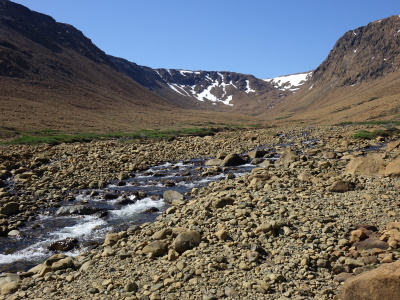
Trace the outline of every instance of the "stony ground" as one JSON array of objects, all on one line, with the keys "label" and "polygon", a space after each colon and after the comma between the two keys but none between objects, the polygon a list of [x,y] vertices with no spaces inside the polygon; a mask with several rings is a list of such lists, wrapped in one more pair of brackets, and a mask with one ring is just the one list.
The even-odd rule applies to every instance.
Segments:
[{"label": "stony ground", "polygon": [[[1,299],[269,299],[336,299],[343,281],[381,264],[393,262],[399,258],[396,230],[400,227],[394,223],[386,230],[388,223],[398,220],[399,181],[397,177],[366,175],[347,166],[356,156],[366,154],[368,150],[384,141],[354,141],[349,134],[356,129],[347,127],[318,128],[257,130],[244,132],[222,132],[213,137],[179,138],[173,141],[126,143],[105,141],[74,145],[5,147],[0,148],[1,163],[0,172],[6,184],[11,177],[16,183],[11,189],[5,186],[0,194],[2,208],[0,221],[3,235],[23,225],[24,220],[33,218],[38,207],[55,206],[75,189],[103,187],[109,180],[125,178],[136,171],[163,161],[201,157],[224,157],[229,154],[245,152],[268,143],[282,157],[274,163],[260,160],[260,165],[249,174],[236,178],[231,177],[198,190],[194,189],[185,199],[172,199],[172,205],[157,218],[156,222],[133,226],[126,231],[108,234],[102,246],[74,257],[58,254],[29,271],[18,275],[5,275],[0,276]],[[377,149],[386,164],[395,159],[400,151],[395,147]],[[251,152],[250,159],[264,153]],[[18,203],[18,208],[13,211],[10,203]]]}]

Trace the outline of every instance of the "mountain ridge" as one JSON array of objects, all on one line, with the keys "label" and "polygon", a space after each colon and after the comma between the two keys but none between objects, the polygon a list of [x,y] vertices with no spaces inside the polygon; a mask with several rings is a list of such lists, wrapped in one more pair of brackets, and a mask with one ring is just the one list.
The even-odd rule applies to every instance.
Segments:
[{"label": "mountain ridge", "polygon": [[348,31],[337,41],[325,60],[313,72],[311,77],[299,90],[295,95],[290,95],[276,107],[273,113],[269,111],[263,115],[270,120],[282,119],[288,122],[298,122],[335,123],[353,121],[360,121],[380,119],[399,119],[400,79],[400,16],[395,15],[387,18],[371,22],[365,26]]},{"label": "mountain ridge", "polygon": [[[365,26],[349,31],[342,36],[319,67],[312,71],[282,76],[272,79],[260,79],[251,75],[225,71],[195,71],[146,67],[127,60],[106,54],[79,30],[70,25],[56,22],[52,17],[32,11],[25,7],[7,0],[0,0],[0,87],[3,91],[1,98],[3,106],[0,110],[0,127],[27,128],[75,128],[83,131],[92,128],[110,131],[163,126],[180,126],[184,124],[231,123],[243,122],[253,123],[274,122],[281,120],[292,122],[328,122],[334,119],[343,120],[397,117],[398,106],[395,101],[400,92],[397,87],[400,82],[400,16],[395,16],[372,22]],[[357,117],[356,110],[366,113]]]}]

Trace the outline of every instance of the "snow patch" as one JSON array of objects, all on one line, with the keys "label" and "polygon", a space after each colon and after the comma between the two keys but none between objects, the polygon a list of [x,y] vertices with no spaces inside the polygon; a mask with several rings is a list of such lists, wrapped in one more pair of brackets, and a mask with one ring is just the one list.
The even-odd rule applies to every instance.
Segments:
[{"label": "snow patch", "polygon": [[250,87],[250,83],[249,80],[246,80],[246,89],[245,91],[247,94],[252,92],[256,92],[255,90]]},{"label": "snow patch", "polygon": [[186,76],[186,74],[200,74],[200,71],[196,71],[184,70],[179,70],[181,75]]},{"label": "snow patch", "polygon": [[274,84],[274,87],[279,89],[283,91],[294,91],[298,90],[300,86],[304,84],[312,75],[312,72],[307,72],[305,73],[301,73],[290,75],[282,76],[271,79],[264,79],[264,81]]},{"label": "snow patch", "polygon": [[178,93],[184,96],[187,96],[187,94],[185,94],[179,90],[178,89],[176,86],[178,85],[174,84],[169,84],[168,82],[169,87]]},{"label": "snow patch", "polygon": [[[207,84],[200,86],[202,92],[196,92],[200,89],[198,85],[181,85],[174,83],[168,83],[168,86],[176,92],[184,96],[189,97],[193,97],[200,101],[204,102],[206,100],[212,101],[214,106],[218,102],[230,106],[234,105],[230,103],[233,99],[233,95],[228,95],[226,88],[228,86],[232,86],[238,88],[231,82],[226,84],[224,74],[217,72],[219,77],[214,80],[210,77],[210,74],[205,74],[204,78],[207,82]],[[202,72],[198,71],[178,70],[182,76],[186,76],[189,74],[199,74]],[[222,87],[222,96],[218,97],[215,95],[215,91],[217,90],[221,91]],[[248,91],[249,92],[253,91],[249,86]]]}]

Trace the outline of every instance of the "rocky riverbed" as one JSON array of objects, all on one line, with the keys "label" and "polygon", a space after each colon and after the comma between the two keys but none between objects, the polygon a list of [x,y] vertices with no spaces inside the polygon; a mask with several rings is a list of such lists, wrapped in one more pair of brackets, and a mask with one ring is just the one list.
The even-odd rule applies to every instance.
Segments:
[{"label": "rocky riverbed", "polygon": [[112,180],[124,180],[138,172],[163,162],[203,157],[216,157],[222,160],[209,162],[220,165],[231,154],[242,154],[267,144],[280,157],[276,162],[263,159],[264,151],[253,151],[243,158],[259,165],[248,174],[237,178],[231,177],[199,189],[194,189],[183,197],[174,195],[170,200],[171,204],[154,222],[134,225],[122,232],[108,233],[101,246],[72,257],[59,253],[29,271],[18,274],[4,274],[0,276],[1,299],[271,299],[337,299],[342,283],[359,274],[399,259],[397,232],[398,211],[399,185],[399,143],[381,138],[371,141],[353,140],[350,135],[357,129],[353,127],[317,127],[319,128],[283,129],[277,128],[235,132],[223,132],[207,137],[186,137],[168,141],[145,141],[130,143],[115,141],[100,141],[84,144],[64,144],[56,146],[5,146],[0,148],[0,204],[0,234],[6,235],[23,228],[24,224],[36,218],[40,211],[46,208],[56,208],[74,194],[76,190],[102,188]]}]

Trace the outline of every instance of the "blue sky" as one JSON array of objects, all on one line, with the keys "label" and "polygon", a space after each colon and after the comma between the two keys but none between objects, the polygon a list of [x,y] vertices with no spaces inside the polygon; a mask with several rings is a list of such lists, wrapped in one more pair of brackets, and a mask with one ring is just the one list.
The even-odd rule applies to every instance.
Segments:
[{"label": "blue sky", "polygon": [[52,16],[56,21],[71,24],[80,30],[100,48],[108,54],[124,58],[139,64],[155,68],[170,68],[194,70],[227,71],[250,74],[262,79],[312,70],[318,66],[327,56],[337,40],[346,32],[382,18],[400,14],[400,2],[396,0],[347,0],[327,1],[321,0],[285,1],[251,0],[247,1],[231,0],[205,0],[201,1],[189,0],[116,0],[112,1],[86,0],[14,0],[34,10]]}]

